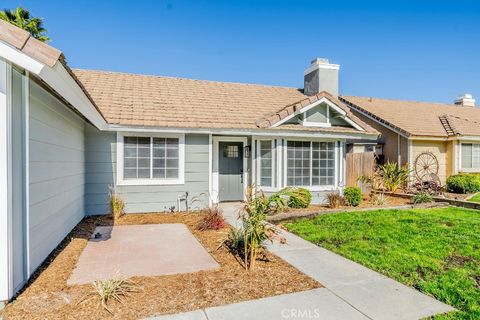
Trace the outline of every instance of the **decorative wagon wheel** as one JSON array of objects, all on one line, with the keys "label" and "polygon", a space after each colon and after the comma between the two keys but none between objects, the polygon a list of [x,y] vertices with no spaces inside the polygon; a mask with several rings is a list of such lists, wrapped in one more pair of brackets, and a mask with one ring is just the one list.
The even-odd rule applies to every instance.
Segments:
[{"label": "decorative wagon wheel", "polygon": [[414,169],[416,177],[420,181],[431,181],[432,177],[437,176],[439,170],[439,166],[438,161],[436,157],[433,153],[429,152],[423,152],[417,156],[414,162]]}]

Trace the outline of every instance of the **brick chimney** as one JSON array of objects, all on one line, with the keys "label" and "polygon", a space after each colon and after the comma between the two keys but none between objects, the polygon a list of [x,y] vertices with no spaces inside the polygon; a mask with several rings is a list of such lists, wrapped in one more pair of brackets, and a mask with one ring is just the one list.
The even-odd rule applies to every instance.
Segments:
[{"label": "brick chimney", "polygon": [[330,64],[328,59],[322,58],[317,58],[311,61],[311,65],[304,71],[304,94],[311,96],[323,91],[326,91],[334,96],[338,96],[339,78],[339,65],[335,64]]}]

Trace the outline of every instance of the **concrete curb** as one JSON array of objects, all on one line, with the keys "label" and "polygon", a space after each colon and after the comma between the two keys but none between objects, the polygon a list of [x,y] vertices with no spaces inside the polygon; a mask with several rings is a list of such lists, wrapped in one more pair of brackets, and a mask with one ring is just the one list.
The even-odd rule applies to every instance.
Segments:
[{"label": "concrete curb", "polygon": [[422,208],[436,208],[448,206],[449,204],[445,202],[436,202],[434,203],[430,203],[413,205],[413,204],[399,206],[377,207],[360,208],[344,209],[331,209],[322,211],[314,212],[309,212],[301,213],[303,212],[289,213],[287,212],[267,217],[267,221],[271,223],[278,223],[283,221],[304,218],[312,218],[321,215],[328,214],[346,212],[344,213],[353,212],[363,212],[367,211],[388,210],[406,210]]}]

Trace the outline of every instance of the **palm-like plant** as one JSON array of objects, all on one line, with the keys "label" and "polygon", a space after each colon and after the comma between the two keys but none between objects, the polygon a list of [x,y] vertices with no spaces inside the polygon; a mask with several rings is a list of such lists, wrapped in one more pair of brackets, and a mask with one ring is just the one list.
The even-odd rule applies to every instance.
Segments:
[{"label": "palm-like plant", "polygon": [[407,165],[402,166],[397,163],[393,162],[387,162],[387,163],[379,167],[380,172],[383,179],[383,183],[388,191],[394,192],[401,186],[407,183],[411,171]]},{"label": "palm-like plant", "polygon": [[[249,187],[246,195],[247,201],[246,201],[241,214],[243,238],[240,242],[243,246],[243,252],[245,267],[248,270],[253,270],[255,266],[255,262],[259,251],[264,245],[265,241],[273,241],[277,234],[277,230],[272,226],[266,223],[266,217],[271,208],[271,204],[268,198],[261,192],[256,192],[255,188]],[[284,242],[284,240],[280,238],[280,242]]]},{"label": "palm-like plant", "polygon": [[4,20],[28,32],[35,38],[43,42],[47,42],[52,40],[46,35],[47,31],[43,26],[43,19],[36,17],[32,17],[29,11],[20,6],[13,10],[5,9],[2,11],[0,11],[0,19]]}]

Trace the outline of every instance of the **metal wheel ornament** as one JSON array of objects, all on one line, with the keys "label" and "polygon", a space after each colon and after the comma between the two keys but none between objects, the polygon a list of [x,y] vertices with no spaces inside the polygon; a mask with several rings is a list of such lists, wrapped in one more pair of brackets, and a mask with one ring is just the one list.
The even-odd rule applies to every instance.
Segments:
[{"label": "metal wheel ornament", "polygon": [[431,152],[423,152],[417,156],[414,162],[414,169],[416,177],[420,181],[430,181],[433,177],[438,175],[439,168],[439,164],[437,159],[435,155]]}]

